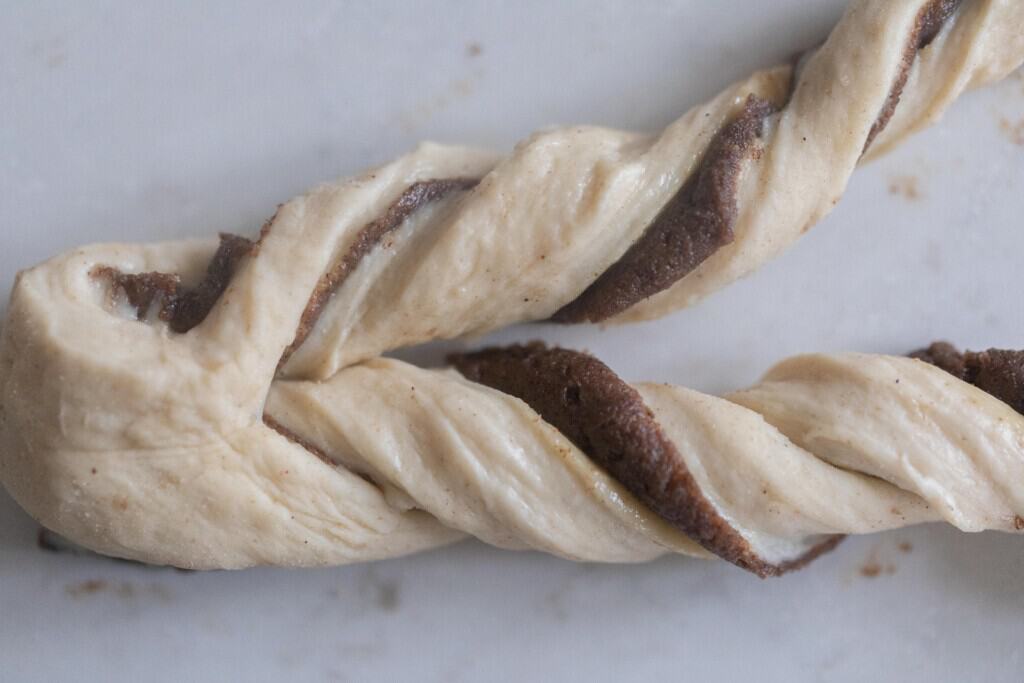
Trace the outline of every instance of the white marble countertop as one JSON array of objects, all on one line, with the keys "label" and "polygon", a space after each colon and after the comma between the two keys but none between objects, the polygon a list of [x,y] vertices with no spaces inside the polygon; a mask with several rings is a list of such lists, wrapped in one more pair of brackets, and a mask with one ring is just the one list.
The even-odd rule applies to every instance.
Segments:
[{"label": "white marble countertop", "polygon": [[[7,2],[0,25],[0,295],[5,299],[17,270],[77,244],[105,240],[155,240],[228,231],[252,233],[279,202],[313,184],[387,160],[425,139],[508,148],[521,136],[545,124],[582,122],[653,130],[749,70],[778,61],[822,38],[841,10],[842,2],[528,1],[323,2]],[[446,550],[372,565],[310,571],[261,570],[192,574],[39,550],[36,525],[0,492],[0,681],[211,680],[738,680],[1019,681],[1024,665],[1024,541],[1004,534],[968,535],[937,525],[852,540],[800,573],[764,582],[725,564],[672,558],[640,566],[579,565],[531,553],[505,553],[470,542]],[[1024,345],[1024,313],[1018,280],[1024,245],[1024,79],[1017,77],[961,100],[938,126],[857,173],[838,209],[785,255],[694,309],[649,324],[615,329],[523,327],[492,336],[500,340],[540,338],[594,351],[627,379],[659,379],[717,392],[751,383],[774,361],[802,350],[903,352],[942,337],[972,348]]]}]

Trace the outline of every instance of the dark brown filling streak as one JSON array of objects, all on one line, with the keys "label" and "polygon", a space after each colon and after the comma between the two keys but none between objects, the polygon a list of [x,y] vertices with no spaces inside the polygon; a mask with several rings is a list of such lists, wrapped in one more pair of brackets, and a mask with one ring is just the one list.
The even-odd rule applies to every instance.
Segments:
[{"label": "dark brown filling streak", "polygon": [[122,294],[136,311],[137,320],[145,320],[154,306],[158,307],[157,315],[174,333],[186,333],[201,323],[227,288],[240,262],[254,251],[254,243],[246,238],[228,234],[221,234],[219,246],[207,268],[204,278],[194,289],[182,287],[179,275],[156,272],[128,274],[109,266],[97,266],[91,272],[91,276],[109,281],[112,295]]},{"label": "dark brown filling streak", "polygon": [[1020,414],[1024,414],[1024,351],[995,349],[979,352],[960,352],[952,345],[946,342],[935,342],[928,347],[912,352],[909,356],[933,365],[993,396],[1007,404]]},{"label": "dark brown filling streak", "polygon": [[[239,264],[244,258],[257,256],[272,223],[272,218],[265,223],[256,242],[236,235],[221,233],[219,246],[207,268],[204,278],[195,288],[182,287],[180,275],[160,272],[126,273],[109,266],[96,266],[90,274],[109,283],[112,295],[121,294],[136,311],[137,320],[145,320],[155,306],[159,317],[174,333],[185,333],[203,322],[228,286]],[[318,283],[301,317],[294,341],[285,351],[281,364],[305,340],[315,324],[329,298],[355,269],[358,264],[386,235],[399,227],[420,207],[457,191],[472,189],[480,180],[471,178],[423,180],[412,185],[386,210],[385,214],[362,229],[351,247]]]},{"label": "dark brown filling streak", "polygon": [[630,248],[575,299],[553,314],[552,321],[564,323],[600,322],[669,287],[694,269],[721,247],[732,242],[737,210],[736,193],[743,160],[757,154],[754,143],[767,117],[777,110],[770,102],[751,95],[736,118],[720,130],[712,139],[695,171]]},{"label": "dark brown filling streak", "polygon": [[[733,229],[738,211],[736,195],[738,180],[744,159],[760,155],[753,142],[760,134],[765,119],[777,111],[772,104],[751,95],[737,117],[714,136],[695,171],[632,246],[576,298],[554,314],[551,320],[562,323],[601,322],[670,287],[695,269],[719,249],[735,240]],[[945,23],[961,4],[961,0],[931,0],[920,10],[904,51],[900,69],[886,100],[865,141],[865,151],[889,122],[898,104],[917,52],[933,41]],[[794,70],[787,102],[792,95],[801,69],[811,51],[793,57]]]},{"label": "dark brown filling streak", "polygon": [[653,414],[637,392],[600,361],[584,353],[555,348],[536,342],[527,345],[498,348],[450,356],[449,361],[467,378],[521,399],[652,511],[714,554],[761,577],[776,576],[803,566],[838,544],[843,536],[829,536],[796,559],[775,565],[762,560],[747,542],[712,506],[700,489],[673,443],[665,437]]},{"label": "dark brown filling streak", "polygon": [[898,105],[912,66],[918,52],[933,41],[947,21],[961,4],[963,0],[931,0],[922,7],[917,16],[914,27],[905,46],[899,71],[884,105],[870,131],[865,142],[864,151],[868,149],[876,137],[888,124]]},{"label": "dark brown filling streak", "polygon": [[470,190],[480,182],[478,178],[451,178],[420,181],[410,186],[391,204],[382,216],[366,225],[357,236],[352,245],[319,281],[314,289],[301,317],[294,340],[285,350],[278,364],[279,369],[301,345],[311,332],[330,299],[357,267],[361,260],[373,250],[385,236],[400,227],[418,208],[444,198],[455,192]]},{"label": "dark brown filling streak", "polygon": [[[265,425],[282,436],[289,441],[309,452],[322,462],[332,467],[336,467],[340,464],[331,459],[327,453],[308,440],[287,428],[271,415],[264,413],[262,419]],[[347,468],[351,472],[383,492],[379,485],[367,474]]]},{"label": "dark brown filling streak", "polygon": [[277,420],[267,413],[264,413],[262,419],[265,425],[271,429],[284,437],[289,441],[301,447],[309,452],[326,464],[333,466],[336,464],[331,459],[325,452],[310,442],[294,432],[285,427]]}]

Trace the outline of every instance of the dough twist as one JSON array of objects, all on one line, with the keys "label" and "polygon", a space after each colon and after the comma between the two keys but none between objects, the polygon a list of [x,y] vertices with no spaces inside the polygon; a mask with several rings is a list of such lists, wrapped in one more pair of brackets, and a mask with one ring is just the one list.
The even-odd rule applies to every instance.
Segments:
[{"label": "dough twist", "polygon": [[1024,527],[1024,491],[1009,484],[1023,475],[1024,417],[959,375],[914,359],[856,355],[801,357],[784,362],[754,388],[721,399],[655,383],[629,387],[596,360],[570,352],[529,346],[453,358],[457,370],[425,370],[379,356],[388,349],[533,320],[636,320],[674,310],[749,272],[791,242],[832,207],[864,152],[877,154],[934,119],[963,90],[1003,77],[1024,59],[1024,4],[1010,0],[854,1],[827,41],[796,64],[759,72],[681,118],[656,137],[579,126],[534,135],[505,160],[485,151],[431,145],[357,178],[321,187],[281,206],[255,242],[240,237],[151,245],[102,245],[78,249],[18,275],[0,348],[0,482],[41,523],[92,549],[117,556],[194,568],[332,564],[382,558],[434,547],[469,534],[503,548],[535,548],[573,559],[640,562],[666,552],[721,556],[764,576],[805,563],[844,535],[943,518],[965,531]]}]

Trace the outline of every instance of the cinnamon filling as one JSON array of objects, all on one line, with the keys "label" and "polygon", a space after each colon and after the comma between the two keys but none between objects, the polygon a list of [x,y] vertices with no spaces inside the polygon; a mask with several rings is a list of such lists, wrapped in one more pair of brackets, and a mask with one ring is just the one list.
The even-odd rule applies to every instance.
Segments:
[{"label": "cinnamon filling", "polygon": [[782,564],[771,564],[759,558],[746,540],[722,518],[703,494],[673,443],[667,439],[639,393],[593,356],[536,343],[451,356],[449,361],[468,379],[519,398],[564,435],[646,506],[714,554],[762,577],[773,576],[801,567],[836,545],[842,537],[832,535],[800,557]]},{"label": "cinnamon filling", "polygon": [[138,320],[145,320],[155,307],[157,317],[167,323],[169,328],[176,333],[185,333],[197,326],[205,319],[227,287],[241,260],[252,252],[254,243],[245,238],[229,234],[221,234],[219,247],[209,265],[202,281],[193,289],[182,287],[179,275],[156,272],[128,274],[109,266],[98,266],[92,270],[91,275],[109,281],[112,294],[122,294],[134,309]]},{"label": "cinnamon filling", "polygon": [[[579,297],[556,312],[552,319],[562,323],[600,322],[622,312],[640,301],[668,288],[687,275],[719,249],[733,241],[736,216],[736,186],[743,159],[755,153],[754,139],[760,135],[764,119],[776,111],[772,105],[751,95],[737,118],[725,127],[712,139],[698,168],[642,235],[621,258],[597,278]],[[921,8],[904,50],[901,65],[887,98],[865,141],[865,151],[886,126],[895,112],[917,53],[933,41],[962,0],[931,0]],[[793,57],[790,97],[803,65],[814,51],[810,50]]]},{"label": "cinnamon filling", "polygon": [[480,180],[473,178],[430,179],[415,183],[403,192],[389,207],[381,217],[366,225],[360,232],[350,248],[320,280],[314,289],[301,317],[294,340],[284,352],[279,363],[280,368],[306,339],[320,317],[326,304],[356,268],[361,260],[389,233],[397,229],[420,207],[443,198],[455,192],[472,189]]},{"label": "cinnamon filling", "polygon": [[949,18],[958,8],[962,0],[932,0],[923,6],[919,13],[913,30],[904,49],[900,70],[878,117],[870,130],[864,146],[865,151],[869,148],[876,136],[884,130],[894,113],[898,105],[912,66],[918,52],[933,41]]},{"label": "cinnamon filling", "polygon": [[1024,414],[1024,351],[993,349],[980,352],[961,352],[947,342],[935,342],[926,348],[912,352],[909,356],[936,366],[961,380],[973,385],[1007,404],[1019,413]]},{"label": "cinnamon filling", "polygon": [[776,110],[773,104],[751,95],[736,118],[713,137],[698,167],[635,243],[578,297],[554,314],[552,320],[563,323],[598,322],[622,312],[638,302],[666,289],[689,273],[721,247],[732,242],[737,210],[736,192],[743,161],[756,153],[755,139],[760,135],[764,120]]},{"label": "cinnamon filling", "polygon": [[[113,295],[122,295],[136,312],[137,320],[145,320],[154,312],[174,333],[186,333],[201,323],[227,288],[241,260],[248,256],[256,256],[270,228],[273,218],[264,224],[257,241],[230,234],[221,234],[219,246],[209,265],[202,281],[194,288],[183,288],[179,275],[159,272],[126,273],[109,266],[96,266],[90,274],[108,281]],[[471,178],[432,179],[415,183],[405,190],[383,215],[363,228],[349,249],[319,281],[302,315],[294,340],[284,353],[282,364],[304,341],[320,316],[331,295],[339,288],[360,262],[386,235],[399,227],[420,207],[443,198],[454,192],[472,189],[480,180]]]},{"label": "cinnamon filling", "polygon": [[[289,441],[304,449],[322,462],[333,467],[337,467],[338,463],[331,459],[327,453],[305,438],[287,428],[271,415],[264,413],[261,419],[266,426],[279,434]],[[351,468],[346,468],[351,472],[379,490],[383,493],[383,489],[366,473],[357,471]]]},{"label": "cinnamon filling", "polygon": [[333,466],[336,464],[329,457],[325,452],[310,442],[285,427],[269,414],[264,413],[262,419],[265,425],[271,429],[284,437],[289,441],[301,447],[326,464]]}]

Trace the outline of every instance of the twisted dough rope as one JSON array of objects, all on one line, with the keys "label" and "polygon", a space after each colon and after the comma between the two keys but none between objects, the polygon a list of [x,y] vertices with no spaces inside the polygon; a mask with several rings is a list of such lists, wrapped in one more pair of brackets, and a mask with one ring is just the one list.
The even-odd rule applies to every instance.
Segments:
[{"label": "twisted dough rope", "polygon": [[[424,370],[377,356],[387,349],[531,319],[635,319],[664,314],[740,276],[782,248],[831,207],[866,147],[876,154],[932,120],[963,90],[1004,76],[1024,58],[1024,6],[1017,2],[865,2],[854,2],[825,44],[797,66],[762,71],[683,117],[655,139],[602,129],[576,128],[537,135],[504,161],[486,152],[430,145],[360,178],[323,187],[283,205],[255,243],[239,238],[148,246],[108,245],[82,248],[18,275],[0,348],[0,479],[24,508],[50,528],[102,553],[193,568],[331,564],[389,557],[440,545],[470,534],[500,547],[539,549],[578,560],[641,561],[669,551],[705,556],[713,552],[765,576],[809,561],[843,533],[864,533],[939,518],[966,530],[1021,527],[1020,452],[1024,419],[1004,402],[946,371],[913,359],[855,355],[801,357],[784,362],[755,388],[721,399],[662,385],[627,386],[597,362],[572,352],[515,349],[456,359],[471,381],[454,370]],[[515,397],[485,383],[518,392],[515,379],[534,366],[548,369]],[[536,387],[559,399],[546,406]]]}]

